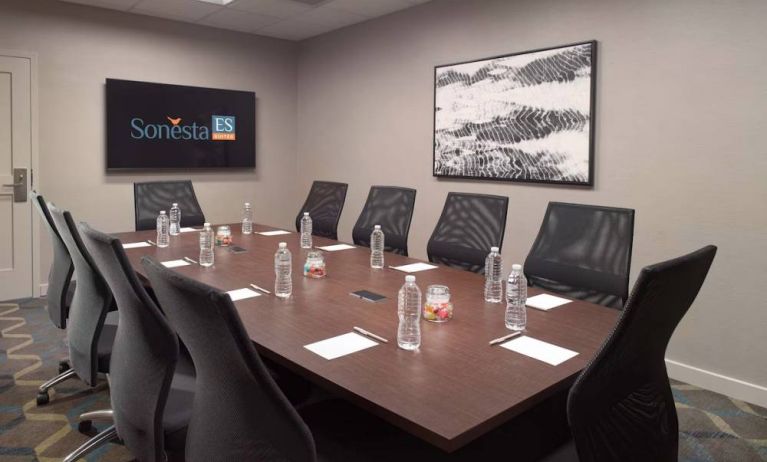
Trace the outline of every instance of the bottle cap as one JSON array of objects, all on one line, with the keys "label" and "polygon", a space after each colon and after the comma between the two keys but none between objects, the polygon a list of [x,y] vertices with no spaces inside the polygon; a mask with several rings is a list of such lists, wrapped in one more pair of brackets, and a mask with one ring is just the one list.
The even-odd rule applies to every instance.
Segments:
[{"label": "bottle cap", "polygon": [[165,209],[164,211],[163,209],[161,212],[160,210],[160,215],[165,215],[166,213]]},{"label": "bottle cap", "polygon": [[415,282],[416,278],[414,275],[408,275],[405,277],[405,281],[408,282]]},{"label": "bottle cap", "polygon": [[520,264],[513,264],[512,266],[512,270],[522,270],[522,265]]},{"label": "bottle cap", "polygon": [[211,224],[207,222],[205,222],[203,226],[205,227],[203,228],[210,228],[211,226]]},{"label": "bottle cap", "polygon": [[499,247],[494,247],[496,246],[492,247],[491,248],[491,252],[499,252]]},{"label": "bottle cap", "polygon": [[178,203],[172,203],[172,204],[173,207],[177,207],[178,205]]},{"label": "bottle cap", "polygon": [[309,216],[309,212],[304,212],[303,215],[305,216]]},{"label": "bottle cap", "polygon": [[279,248],[282,249],[287,248],[287,243],[283,242],[280,242],[278,245]]},{"label": "bottle cap", "polygon": [[376,230],[380,230],[381,228],[381,226],[379,225],[374,225],[374,229]]}]

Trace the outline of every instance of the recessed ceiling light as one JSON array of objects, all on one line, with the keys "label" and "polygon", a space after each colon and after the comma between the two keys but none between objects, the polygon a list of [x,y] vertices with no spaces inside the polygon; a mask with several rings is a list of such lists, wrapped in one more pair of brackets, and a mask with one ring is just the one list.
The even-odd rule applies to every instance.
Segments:
[{"label": "recessed ceiling light", "polygon": [[222,6],[226,5],[230,3],[235,0],[197,0],[199,1],[218,5],[222,5]]}]

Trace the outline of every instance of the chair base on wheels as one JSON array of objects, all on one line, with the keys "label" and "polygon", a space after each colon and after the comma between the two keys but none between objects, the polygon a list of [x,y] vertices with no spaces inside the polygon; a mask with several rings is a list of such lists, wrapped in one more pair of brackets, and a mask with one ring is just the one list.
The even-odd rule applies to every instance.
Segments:
[{"label": "chair base on wheels", "polygon": [[69,369],[44,383],[39,387],[38,394],[36,400],[38,406],[47,404],[50,399],[48,390],[58,384],[69,379],[69,378],[76,377],[76,373],[73,369]]},{"label": "chair base on wheels", "polygon": [[64,458],[64,462],[73,462],[84,457],[105,444],[110,442],[119,440],[115,427],[112,425],[86,442]]},{"label": "chair base on wheels", "polygon": [[111,409],[106,409],[104,410],[97,410],[84,413],[79,416],[78,431],[81,433],[88,433],[93,427],[93,421],[99,421],[114,422],[114,411]]}]

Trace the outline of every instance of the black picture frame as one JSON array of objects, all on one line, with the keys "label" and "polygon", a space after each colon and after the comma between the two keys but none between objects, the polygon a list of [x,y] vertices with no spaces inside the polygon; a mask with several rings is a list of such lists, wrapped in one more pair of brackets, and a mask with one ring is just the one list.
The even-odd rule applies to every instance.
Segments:
[{"label": "black picture frame", "polygon": [[[595,150],[596,94],[597,40],[584,41],[494,56],[439,65],[434,66],[433,123],[433,145],[432,172],[433,176],[439,179],[456,179],[483,180],[522,183],[550,184],[559,185],[593,187],[595,180]],[[534,178],[505,178],[479,175],[449,174],[437,172],[437,111],[438,73],[442,68],[495,60],[560,49],[576,47],[590,45],[589,105],[588,124],[588,177],[582,181],[558,180]]]}]

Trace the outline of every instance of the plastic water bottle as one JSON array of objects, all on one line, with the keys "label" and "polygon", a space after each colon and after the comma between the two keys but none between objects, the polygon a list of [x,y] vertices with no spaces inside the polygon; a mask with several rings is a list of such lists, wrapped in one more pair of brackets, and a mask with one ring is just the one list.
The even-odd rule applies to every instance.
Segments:
[{"label": "plastic water bottle", "polygon": [[210,223],[204,223],[204,229],[200,232],[199,241],[200,247],[199,264],[204,267],[211,267],[214,263],[214,247],[215,243],[214,238],[214,233],[211,227]]},{"label": "plastic water bottle", "polygon": [[173,203],[169,215],[170,219],[170,223],[169,234],[175,236],[180,234],[181,211],[177,203]]},{"label": "plastic water bottle", "polygon": [[164,210],[160,212],[156,223],[157,235],[157,247],[165,248],[169,246],[169,219]]},{"label": "plastic water bottle", "polygon": [[277,297],[286,298],[290,297],[292,292],[292,256],[285,242],[281,242],[275,255],[275,272],[276,276],[275,285],[275,294]]},{"label": "plastic water bottle", "polygon": [[514,264],[507,282],[507,306],[505,314],[505,324],[508,329],[519,331],[524,330],[526,326],[526,310],[527,288],[527,282],[522,269],[522,265]]},{"label": "plastic water bottle", "polygon": [[244,204],[242,216],[242,234],[252,234],[253,214],[252,209],[250,203],[246,202]]},{"label": "plastic water bottle", "polygon": [[306,249],[312,248],[312,220],[308,212],[304,212],[303,216],[300,223],[301,237],[300,235],[301,248]]},{"label": "plastic water bottle", "polygon": [[419,348],[421,341],[420,321],[421,317],[421,291],[415,283],[415,276],[408,274],[405,278],[405,283],[399,291],[398,302],[398,309],[399,323],[397,336],[398,346],[403,349],[408,350],[415,350]]},{"label": "plastic water bottle", "polygon": [[484,301],[491,303],[501,303],[502,299],[502,282],[503,278],[502,273],[502,258],[497,247],[491,247],[491,251],[486,258],[485,265],[485,278]]},{"label": "plastic water bottle", "polygon": [[384,243],[385,237],[380,225],[375,225],[370,238],[370,243],[371,253],[370,262],[371,268],[380,269],[384,267]]}]

